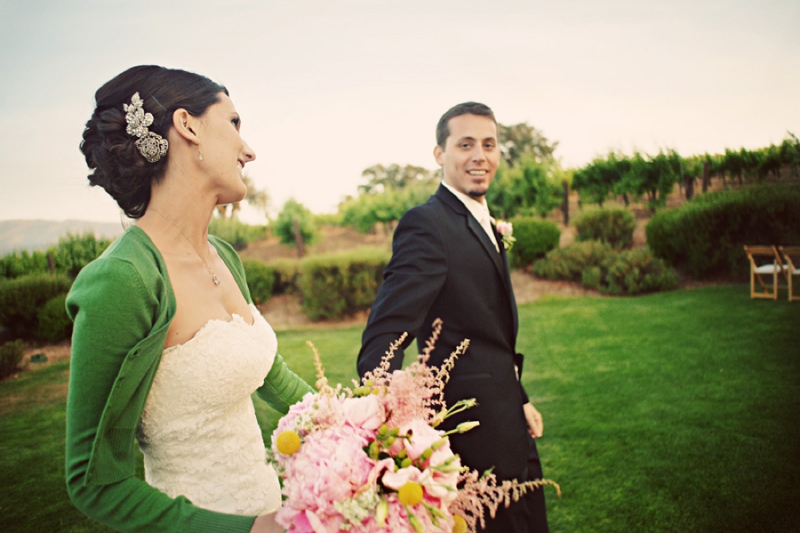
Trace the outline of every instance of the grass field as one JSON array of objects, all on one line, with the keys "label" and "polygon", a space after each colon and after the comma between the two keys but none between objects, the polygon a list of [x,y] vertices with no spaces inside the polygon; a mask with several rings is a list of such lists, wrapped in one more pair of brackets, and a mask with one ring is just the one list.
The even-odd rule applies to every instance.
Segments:
[{"label": "grass field", "polygon": [[[800,305],[784,301],[751,301],[746,286],[730,286],[679,291],[636,298],[547,298],[520,307],[519,350],[527,355],[523,378],[531,398],[545,417],[545,434],[539,444],[547,476],[559,482],[565,495],[559,500],[548,490],[548,512],[552,532],[800,532],[800,344]],[[68,503],[63,480],[64,409],[68,366],[63,362],[0,383],[0,532],[96,532],[109,530],[83,517]],[[304,343],[311,339],[320,351],[330,381],[347,383],[355,374],[355,358],[360,342],[361,328],[294,331],[279,333],[280,351],[295,370],[309,380],[314,380],[311,350]],[[259,403],[258,412],[267,436],[276,420],[275,412]]]}]

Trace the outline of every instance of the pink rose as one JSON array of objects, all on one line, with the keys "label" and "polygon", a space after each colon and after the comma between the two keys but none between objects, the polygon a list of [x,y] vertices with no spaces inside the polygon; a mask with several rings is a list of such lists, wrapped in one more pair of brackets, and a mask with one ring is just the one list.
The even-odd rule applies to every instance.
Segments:
[{"label": "pink rose", "polygon": [[346,422],[353,426],[371,430],[377,429],[385,422],[385,410],[375,395],[369,395],[364,397],[357,397],[345,399],[342,405]]}]

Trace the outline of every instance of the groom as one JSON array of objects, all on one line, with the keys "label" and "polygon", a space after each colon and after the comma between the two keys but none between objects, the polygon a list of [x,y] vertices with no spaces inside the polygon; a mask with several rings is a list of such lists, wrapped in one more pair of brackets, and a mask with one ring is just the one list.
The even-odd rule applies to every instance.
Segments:
[{"label": "groom", "polygon": [[[492,468],[498,479],[530,480],[543,478],[534,438],[542,435],[542,417],[529,401],[519,379],[523,357],[515,349],[518,326],[517,311],[504,246],[486,207],[485,195],[495,175],[501,157],[495,118],[491,109],[482,104],[467,101],[446,111],[437,125],[435,159],[442,168],[443,180],[437,192],[424,204],[409,210],[399,222],[393,237],[393,256],[384,273],[384,282],[373,305],[358,358],[358,369],[360,376],[378,366],[389,345],[405,331],[421,345],[430,337],[435,318],[443,320],[443,329],[428,364],[440,365],[465,338],[471,339],[468,350],[457,361],[445,390],[446,405],[452,406],[460,399],[476,398],[477,406],[447,419],[441,428],[449,431],[462,421],[480,421],[478,428],[451,437],[452,447],[464,464],[481,472]],[[496,519],[487,521],[487,533],[536,533],[548,531],[543,492],[539,489],[508,508],[499,507]],[[402,366],[402,351],[392,361],[392,369]]]}]

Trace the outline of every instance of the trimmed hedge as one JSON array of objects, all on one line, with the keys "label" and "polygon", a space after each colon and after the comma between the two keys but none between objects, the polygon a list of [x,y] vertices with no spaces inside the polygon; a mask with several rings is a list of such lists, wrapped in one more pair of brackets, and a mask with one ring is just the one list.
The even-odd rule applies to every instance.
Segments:
[{"label": "trimmed hedge", "polygon": [[247,280],[247,284],[253,301],[256,305],[264,304],[271,298],[275,279],[274,269],[261,261],[252,259],[244,259],[243,263]]},{"label": "trimmed hedge", "polygon": [[381,249],[363,248],[351,252],[313,257],[302,260],[300,264],[301,275],[299,282],[305,313],[312,320],[339,319],[369,309],[376,296],[382,281],[383,272],[390,258],[390,253]]},{"label": "trimmed hedge", "polygon": [[606,243],[616,249],[625,249],[631,247],[636,223],[634,215],[625,209],[613,208],[609,209],[599,209],[584,212],[574,223],[577,231],[576,241],[598,241]]},{"label": "trimmed hedge", "polygon": [[39,310],[49,301],[57,296],[67,293],[71,286],[71,280],[65,275],[34,274],[10,280],[0,281],[0,324],[4,325],[15,337],[30,337],[35,336],[37,331]]},{"label": "trimmed hedge", "polygon": [[268,263],[273,270],[274,279],[272,291],[272,295],[290,294],[299,292],[298,286],[298,282],[300,274],[300,261],[296,259],[279,259]]},{"label": "trimmed hedge", "polygon": [[661,259],[657,258],[646,248],[633,250],[616,251],[607,244],[596,241],[587,241],[572,244],[560,249],[552,250],[545,258],[534,263],[533,271],[535,275],[551,280],[580,281],[584,287],[613,295],[632,295],[672,289],[676,287],[679,281],[677,273],[666,265]]},{"label": "trimmed hedge", "polygon": [[510,251],[511,266],[515,268],[523,268],[529,266],[537,259],[544,257],[546,253],[558,246],[560,239],[560,231],[556,224],[548,220],[530,217],[512,219],[513,227],[513,235],[516,240]]},{"label": "trimmed hedge", "polygon": [[647,243],[653,253],[674,267],[684,270],[699,278],[723,275],[741,279],[745,279],[750,269],[742,245],[789,245],[800,244],[800,185],[760,185],[737,190],[722,191],[700,195],[687,202],[679,208],[657,213],[646,226]]},{"label": "trimmed hedge", "polygon": [[37,338],[51,343],[56,343],[71,337],[73,327],[73,323],[67,314],[66,309],[65,302],[67,295],[65,292],[47,301],[37,314],[37,323],[35,335]]},{"label": "trimmed hedge", "polygon": [[225,219],[218,217],[213,217],[209,223],[208,233],[224,240],[230,244],[238,251],[244,250],[250,243],[266,237],[267,233],[267,228],[263,225],[252,225],[242,222],[237,219]]}]

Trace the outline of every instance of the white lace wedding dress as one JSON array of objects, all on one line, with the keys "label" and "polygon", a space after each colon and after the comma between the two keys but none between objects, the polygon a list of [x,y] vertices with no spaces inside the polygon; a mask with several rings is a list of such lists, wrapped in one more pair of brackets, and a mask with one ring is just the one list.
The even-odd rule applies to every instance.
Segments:
[{"label": "white lace wedding dress", "polygon": [[276,510],[281,502],[279,482],[275,470],[267,464],[264,445],[250,395],[262,384],[275,358],[277,342],[274,332],[255,307],[250,308],[255,322],[251,325],[235,314],[232,321],[210,320],[186,343],[168,348],[164,352],[145,406],[138,434],[140,447],[144,455],[145,481],[172,497],[184,495],[196,506],[228,514],[257,515]]}]

